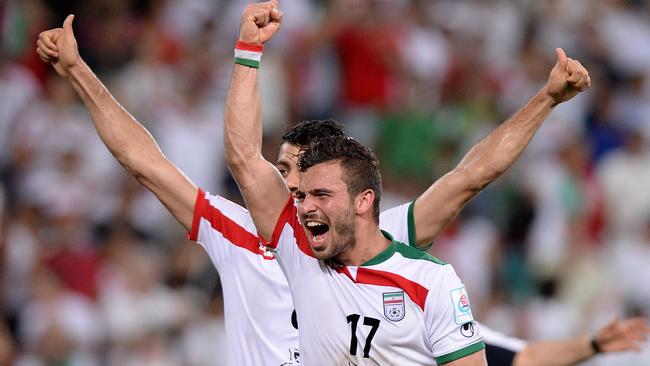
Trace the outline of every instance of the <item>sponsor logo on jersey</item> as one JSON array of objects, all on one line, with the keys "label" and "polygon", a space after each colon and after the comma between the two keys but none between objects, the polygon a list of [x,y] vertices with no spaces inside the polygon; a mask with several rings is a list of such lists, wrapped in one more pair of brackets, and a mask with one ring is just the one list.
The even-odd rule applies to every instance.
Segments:
[{"label": "sponsor logo on jersey", "polygon": [[464,286],[453,290],[450,292],[452,304],[454,309],[454,313],[455,323],[459,325],[472,322],[474,319],[471,310],[470,301]]},{"label": "sponsor logo on jersey", "polygon": [[274,253],[269,250],[267,246],[263,245],[263,243],[260,243],[258,249],[259,250],[259,254],[263,256],[266,259],[271,260],[275,258]]},{"label": "sponsor logo on jersey", "polygon": [[461,326],[460,331],[463,336],[467,338],[470,338],[474,336],[475,332],[473,323],[469,322],[471,323],[466,323]]},{"label": "sponsor logo on jersey", "polygon": [[384,314],[387,319],[395,322],[399,321],[403,319],[405,315],[405,309],[404,292],[400,291],[396,292],[383,293]]}]

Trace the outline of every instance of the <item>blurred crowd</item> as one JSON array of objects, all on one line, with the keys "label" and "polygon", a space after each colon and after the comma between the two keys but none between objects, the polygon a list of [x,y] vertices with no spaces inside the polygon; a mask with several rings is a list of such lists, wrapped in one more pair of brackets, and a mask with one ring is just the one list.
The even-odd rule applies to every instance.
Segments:
[{"label": "blurred crowd", "polygon": [[[650,3],[642,0],[280,0],[285,15],[281,32],[267,45],[262,60],[261,79],[267,159],[274,161],[279,138],[286,127],[305,119],[337,118],[348,132],[377,151],[383,166],[385,208],[414,199],[442,174],[454,167],[471,145],[515,112],[543,85],[555,61],[555,47],[561,47],[589,70],[593,88],[555,109],[514,167],[473,200],[437,241],[430,252],[453,265],[471,293],[476,319],[497,329],[530,340],[565,338],[596,329],[615,316],[650,316],[650,12]],[[6,0],[0,3],[0,346],[0,365],[38,366],[83,365],[222,365],[224,357],[223,304],[218,274],[199,246],[186,240],[184,232],[161,205],[114,161],[96,134],[88,114],[68,83],[39,60],[34,50],[38,33],[60,25],[67,14],[76,13],[74,28],[82,56],[120,102],[153,134],[165,155],[202,189],[242,201],[225,165],[222,138],[223,111],[240,15],[246,0]],[[589,365],[649,365],[650,344],[641,353],[606,356],[592,360]]]}]

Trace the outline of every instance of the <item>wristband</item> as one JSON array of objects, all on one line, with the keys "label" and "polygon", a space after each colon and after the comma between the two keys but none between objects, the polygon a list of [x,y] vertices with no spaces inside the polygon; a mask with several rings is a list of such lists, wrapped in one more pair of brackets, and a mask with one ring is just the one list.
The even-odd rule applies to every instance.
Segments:
[{"label": "wristband", "polygon": [[235,57],[234,62],[238,64],[254,68],[259,68],[263,50],[264,46],[260,44],[254,44],[246,43],[241,41],[237,41],[234,52]]},{"label": "wristband", "polygon": [[596,354],[601,353],[602,353],[602,349],[598,342],[596,338],[596,334],[591,337],[590,344],[592,349]]}]

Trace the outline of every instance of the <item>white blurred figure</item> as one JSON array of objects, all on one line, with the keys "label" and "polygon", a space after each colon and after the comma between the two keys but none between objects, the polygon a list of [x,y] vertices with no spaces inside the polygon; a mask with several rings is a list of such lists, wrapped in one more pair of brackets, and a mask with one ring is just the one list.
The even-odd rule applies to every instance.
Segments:
[{"label": "white blurred figure", "polygon": [[409,71],[413,80],[409,84],[409,98],[415,97],[420,104],[430,106],[438,100],[440,85],[451,61],[451,57],[448,42],[441,30],[437,28],[427,16],[423,2],[411,2],[407,15],[410,22],[404,24],[404,37],[398,46],[405,69]]},{"label": "white blurred figure", "polygon": [[623,89],[614,94],[613,103],[614,113],[617,117],[617,121],[622,128],[639,130],[643,134],[646,145],[650,145],[650,82],[647,81],[650,77],[650,69],[647,73],[636,73],[630,76],[629,80]]},{"label": "white blurred figure", "polygon": [[528,328],[524,338],[532,341],[559,339],[567,339],[577,333],[577,322],[580,317],[577,311],[557,296],[557,286],[560,284],[554,279],[550,279],[541,284],[541,296],[535,298],[527,303],[524,309],[524,313],[526,317]]},{"label": "white blurred figure", "polygon": [[146,338],[149,334],[176,328],[188,317],[192,309],[187,300],[178,292],[172,291],[162,284],[160,255],[152,250],[137,249],[130,246],[124,246],[115,252],[115,257],[112,265],[108,264],[100,289],[100,303],[107,322],[109,337],[115,345],[125,345],[124,353],[132,345],[137,344]]},{"label": "white blurred figure", "polygon": [[21,65],[10,62],[6,57],[2,49],[0,49],[0,168],[4,167],[9,157],[9,149],[11,145],[11,131],[16,119],[25,107],[37,97],[40,91],[40,87],[34,75],[27,69]]},{"label": "white blurred figure", "polygon": [[[211,64],[210,53],[198,48],[188,49],[184,62],[178,67],[174,85],[176,96],[172,99],[157,101],[151,130],[165,156],[198,185],[212,191],[223,192],[222,184],[226,173],[222,137],[223,105],[215,102],[213,93],[215,72]],[[166,210],[150,192],[142,190],[130,206],[130,219],[138,228],[150,233],[158,231],[171,217]]]},{"label": "white blurred figure", "polygon": [[103,323],[97,308],[91,301],[84,297],[63,288],[55,275],[39,268],[34,274],[32,290],[33,296],[20,313],[19,322],[19,337],[26,352],[16,364],[21,365],[46,365],[55,362],[66,362],[74,366],[99,365],[99,361],[93,352],[104,338],[104,330]]},{"label": "white blurred figure", "polygon": [[525,33],[525,7],[519,5],[515,2],[505,0],[475,1],[460,1],[446,0],[428,2],[428,13],[435,22],[461,38],[478,41],[482,46],[478,53],[482,59],[480,63],[491,68],[507,69],[513,67]]},{"label": "white blurred figure", "polygon": [[185,328],[180,341],[182,346],[185,362],[189,366],[226,366],[226,346],[223,307],[223,300],[221,296],[214,296],[207,308],[205,313],[201,314],[190,322]]},{"label": "white blurred figure", "polygon": [[[158,23],[151,21],[143,24],[142,30],[138,35],[138,41],[135,45],[135,51],[134,58],[119,71],[112,79],[116,92],[116,98],[122,102],[124,107],[146,126],[150,127],[156,123],[154,111],[159,104],[170,102],[174,97],[174,69],[163,61],[164,53],[164,46],[169,42],[165,38],[167,30]],[[178,14],[187,14],[186,9]]]},{"label": "white blurred figure", "polygon": [[4,261],[0,266],[2,273],[0,277],[3,281],[1,288],[4,290],[2,296],[4,300],[5,312],[16,315],[29,299],[29,282],[32,271],[38,265],[39,235],[43,219],[38,209],[31,207],[19,206],[15,216],[7,222],[2,234],[5,241],[4,254]]},{"label": "white blurred figure", "polygon": [[[101,209],[102,205],[93,204],[93,200],[98,184],[105,184],[103,175],[93,176],[101,165],[109,161],[107,155],[102,159],[95,155],[96,148],[100,143],[94,131],[92,124],[84,110],[79,105],[72,89],[65,81],[57,77],[51,77],[47,84],[47,99],[40,99],[32,103],[22,113],[12,135],[12,161],[17,172],[17,186],[21,199],[44,208],[49,215],[64,215],[70,213],[85,215],[90,213],[91,204]],[[56,130],[58,134],[51,134],[52,130]]]},{"label": "white blurred figure", "polygon": [[618,0],[598,1],[592,15],[600,20],[596,23],[597,31],[603,40],[608,52],[608,56],[615,66],[628,74],[648,71],[648,64],[650,64],[650,24],[647,13],[638,10],[632,2]]},{"label": "white blurred figure", "polygon": [[646,220],[650,213],[650,168],[650,151],[644,143],[642,135],[639,131],[630,131],[625,148],[611,153],[602,159],[597,169],[598,178],[604,192],[607,228],[607,233],[612,239],[627,238],[638,238],[644,235]]}]

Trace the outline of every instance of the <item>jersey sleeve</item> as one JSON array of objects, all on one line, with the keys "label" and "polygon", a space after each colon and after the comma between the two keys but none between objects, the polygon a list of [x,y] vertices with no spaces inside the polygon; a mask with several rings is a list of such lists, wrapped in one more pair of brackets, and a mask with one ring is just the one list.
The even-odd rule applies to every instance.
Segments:
[{"label": "jersey sleeve", "polygon": [[304,230],[299,220],[293,196],[290,196],[284,208],[279,217],[270,240],[266,245],[274,252],[290,284],[294,276],[300,275],[300,267],[308,260],[316,260],[310,247]]},{"label": "jersey sleeve", "polygon": [[438,365],[443,365],[479,351],[485,348],[482,336],[479,331],[478,323],[474,321],[468,296],[464,286],[451,265],[444,265],[441,274],[436,280],[427,297],[427,302],[425,308],[425,321],[431,349]]},{"label": "jersey sleeve", "polygon": [[415,224],[413,214],[413,202],[410,202],[385,210],[380,213],[380,228],[390,234],[394,240],[416,247]]},{"label": "jersey sleeve", "polygon": [[[187,239],[195,241],[205,249],[217,269],[230,260],[233,250],[247,250],[260,255],[265,255],[264,249],[259,239],[251,216],[245,208],[220,196],[211,195],[199,189],[196,200],[192,226]],[[266,253],[267,256],[273,257],[270,253]]]},{"label": "jersey sleeve", "polygon": [[380,215],[380,225],[381,229],[391,234],[394,239],[400,242],[405,243],[418,249],[427,250],[432,247],[433,242],[429,243],[426,247],[418,247],[417,243],[417,239],[414,212],[414,202],[415,201],[403,204],[381,212]]}]

